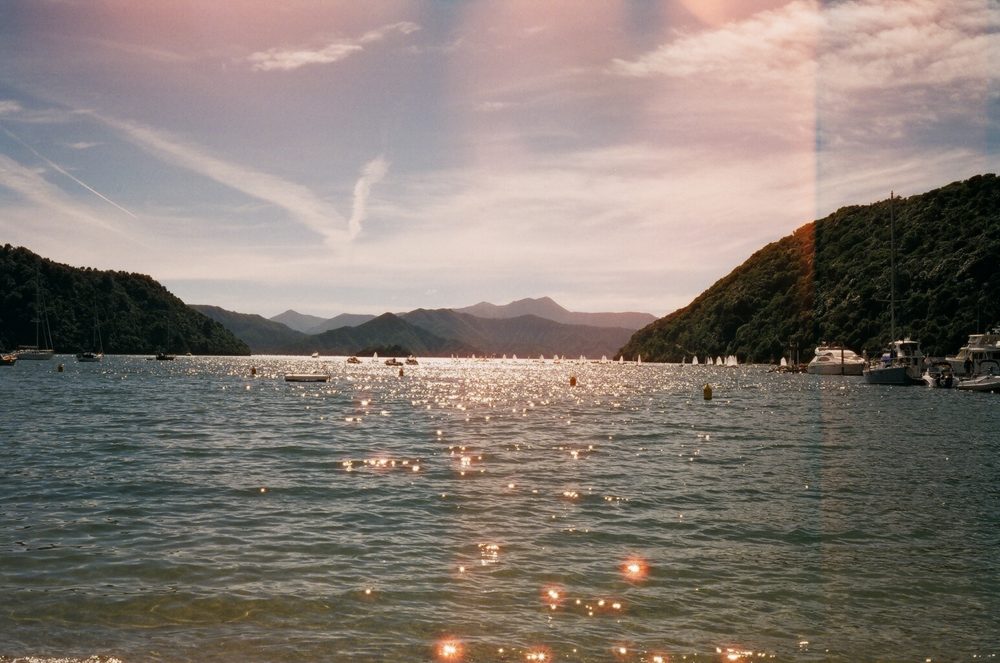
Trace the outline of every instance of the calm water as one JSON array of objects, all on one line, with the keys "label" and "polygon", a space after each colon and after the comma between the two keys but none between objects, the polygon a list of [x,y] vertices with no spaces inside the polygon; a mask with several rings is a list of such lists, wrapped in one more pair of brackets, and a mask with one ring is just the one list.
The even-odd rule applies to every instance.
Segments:
[{"label": "calm water", "polygon": [[[405,371],[369,363],[350,367],[340,359],[179,357],[174,363],[115,356],[93,365],[62,357],[0,369],[0,662],[25,657],[136,661],[422,660],[511,661],[716,661],[964,661],[1000,655],[1000,396],[943,390],[870,386],[855,378],[769,374],[765,368],[430,360]],[[322,367],[334,375],[327,384],[285,384],[282,375]],[[703,401],[703,383],[713,384],[715,399]]]}]

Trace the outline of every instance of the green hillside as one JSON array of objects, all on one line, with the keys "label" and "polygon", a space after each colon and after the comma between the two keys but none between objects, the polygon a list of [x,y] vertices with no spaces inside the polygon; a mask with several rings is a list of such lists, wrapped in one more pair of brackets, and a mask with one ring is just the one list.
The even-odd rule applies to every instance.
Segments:
[{"label": "green hillside", "polygon": [[683,358],[736,354],[742,361],[770,362],[785,354],[790,344],[797,344],[806,360],[820,340],[839,341],[858,351],[876,352],[890,340],[890,206],[895,220],[896,272],[896,335],[917,338],[926,352],[935,356],[955,352],[972,332],[1000,322],[1000,181],[994,174],[986,174],[920,195],[843,208],[763,248],[685,307],[636,332],[621,351],[627,359],[640,355],[651,361],[679,361]]},{"label": "green hillside", "polygon": [[220,355],[249,355],[249,348],[220,324],[191,309],[150,277],[139,274],[72,267],[45,259],[24,248],[7,245],[0,248],[0,347],[10,349],[22,344],[34,344],[36,336],[36,285],[40,294],[42,321],[47,320],[56,353],[72,353],[93,348],[95,311],[105,352],[115,354],[147,354],[162,350],[177,353]]}]

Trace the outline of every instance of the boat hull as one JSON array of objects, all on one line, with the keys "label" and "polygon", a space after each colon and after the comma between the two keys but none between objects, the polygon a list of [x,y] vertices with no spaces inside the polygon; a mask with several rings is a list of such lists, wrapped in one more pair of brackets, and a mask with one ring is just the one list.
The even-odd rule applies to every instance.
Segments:
[{"label": "boat hull", "polygon": [[310,373],[312,374],[285,374],[285,381],[292,382],[326,382],[330,380],[331,375]]},{"label": "boat hull", "polygon": [[880,367],[870,369],[864,372],[864,376],[867,383],[874,384],[904,386],[925,384],[922,378],[914,378],[906,366],[893,366],[891,367]]},{"label": "boat hull", "polygon": [[863,374],[864,363],[831,361],[829,362],[810,362],[807,367],[807,373],[817,375],[836,375],[859,376]]},{"label": "boat hull", "polygon": [[960,381],[956,388],[960,390],[982,392],[991,392],[1000,393],[1000,376],[982,376],[977,378],[968,379]]},{"label": "boat hull", "polygon": [[54,350],[43,350],[39,349],[37,350],[21,350],[16,353],[18,359],[23,360],[51,360],[54,356]]}]

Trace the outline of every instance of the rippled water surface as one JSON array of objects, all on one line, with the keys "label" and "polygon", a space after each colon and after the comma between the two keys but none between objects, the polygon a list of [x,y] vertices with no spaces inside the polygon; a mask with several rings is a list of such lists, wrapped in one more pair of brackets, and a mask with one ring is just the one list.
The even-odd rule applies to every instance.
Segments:
[{"label": "rippled water surface", "polygon": [[[1000,650],[1000,396],[932,389],[871,386],[858,379],[768,373],[765,367],[721,368],[562,362],[427,360],[399,371],[379,364],[348,365],[341,359],[179,357],[174,363],[115,356],[93,365],[58,356],[55,362],[19,362],[0,371],[0,662],[25,657],[136,661],[421,660],[508,661],[657,661],[661,660],[900,661],[992,659]],[[283,374],[320,369],[333,375],[326,384],[285,383]],[[701,398],[706,381],[714,387],[713,401]]]}]

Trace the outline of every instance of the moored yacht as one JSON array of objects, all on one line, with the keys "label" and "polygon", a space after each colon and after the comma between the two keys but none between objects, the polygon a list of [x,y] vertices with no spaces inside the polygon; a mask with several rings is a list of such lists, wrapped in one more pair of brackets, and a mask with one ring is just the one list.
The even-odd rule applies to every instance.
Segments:
[{"label": "moored yacht", "polygon": [[811,374],[826,375],[838,375],[861,376],[865,365],[864,359],[851,350],[839,345],[822,344],[815,349],[815,357],[808,363],[806,371]]},{"label": "moored yacht", "polygon": [[1000,362],[1000,329],[994,329],[990,333],[982,334],[971,334],[966,345],[961,348],[955,356],[946,357],[946,361],[950,364],[954,375],[970,377],[984,373],[982,362]]},{"label": "moored yacht", "polygon": [[864,368],[863,373],[867,382],[871,384],[898,385],[902,386],[909,385],[925,384],[923,378],[923,364],[924,356],[917,341],[908,339],[894,341],[884,353]]}]

